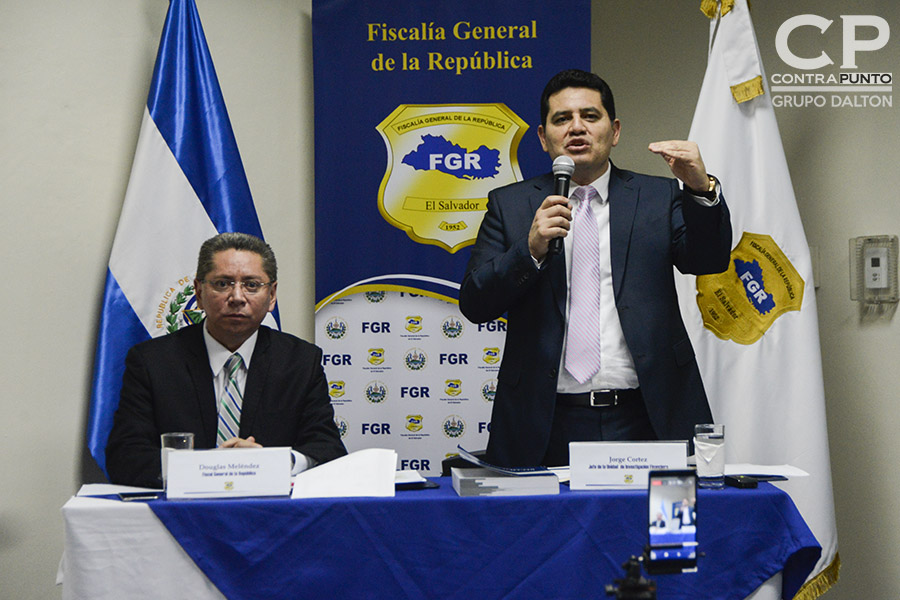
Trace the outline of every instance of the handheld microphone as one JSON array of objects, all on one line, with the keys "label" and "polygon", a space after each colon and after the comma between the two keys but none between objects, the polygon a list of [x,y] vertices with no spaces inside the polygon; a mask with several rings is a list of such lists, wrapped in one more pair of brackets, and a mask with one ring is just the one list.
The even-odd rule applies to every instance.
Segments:
[{"label": "handheld microphone", "polygon": [[[555,195],[568,196],[570,181],[575,169],[574,161],[569,157],[564,155],[560,155],[553,161],[552,170],[555,180]],[[561,253],[563,246],[563,237],[556,237],[549,242],[548,255],[552,256]]]}]

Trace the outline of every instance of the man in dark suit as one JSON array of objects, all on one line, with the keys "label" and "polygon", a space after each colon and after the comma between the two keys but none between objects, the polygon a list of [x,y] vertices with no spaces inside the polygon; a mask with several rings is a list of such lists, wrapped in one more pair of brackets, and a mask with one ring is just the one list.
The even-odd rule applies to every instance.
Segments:
[{"label": "man in dark suit", "polygon": [[[493,190],[460,290],[460,309],[474,323],[508,316],[507,336],[494,404],[486,460],[506,466],[567,465],[569,441],[690,439],[695,424],[712,420],[693,350],[679,312],[672,265],[684,273],[702,274],[722,272],[728,267],[732,235],[728,211],[716,179],[708,175],[696,144],[685,141],[656,142],[648,148],[663,158],[679,181],[620,170],[609,161],[610,150],[618,143],[620,130],[611,91],[601,77],[573,69],[554,75],[542,94],[539,139],[552,160],[564,155],[574,160],[572,199],[556,195],[551,173]],[[563,236],[563,252],[550,254],[550,240]],[[572,215],[583,207],[584,221]]]},{"label": "man in dark suit", "polygon": [[673,517],[678,523],[678,528],[681,529],[696,525],[696,514],[695,499],[688,500],[686,497],[679,507],[674,510]]},{"label": "man in dark suit", "polygon": [[334,422],[319,348],[296,337],[260,326],[265,316],[276,306],[277,266],[271,248],[260,239],[246,234],[224,233],[207,240],[200,249],[195,286],[198,307],[207,313],[204,322],[134,346],[127,355],[120,401],[106,449],[108,474],[113,483],[159,488],[161,483],[160,434],[168,432],[193,432],[196,448],[286,446],[293,447],[296,472],[347,454]]}]

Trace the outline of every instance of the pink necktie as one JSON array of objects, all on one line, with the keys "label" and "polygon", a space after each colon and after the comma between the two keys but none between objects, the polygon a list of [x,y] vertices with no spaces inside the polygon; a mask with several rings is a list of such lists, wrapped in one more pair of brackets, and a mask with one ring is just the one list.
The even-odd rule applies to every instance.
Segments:
[{"label": "pink necktie", "polygon": [[600,320],[599,313],[600,291],[600,271],[599,232],[597,222],[591,207],[591,199],[599,194],[592,186],[582,186],[574,191],[572,198],[579,200],[573,221],[573,233],[570,286],[570,305],[566,347],[565,368],[580,384],[586,382],[600,369]]}]

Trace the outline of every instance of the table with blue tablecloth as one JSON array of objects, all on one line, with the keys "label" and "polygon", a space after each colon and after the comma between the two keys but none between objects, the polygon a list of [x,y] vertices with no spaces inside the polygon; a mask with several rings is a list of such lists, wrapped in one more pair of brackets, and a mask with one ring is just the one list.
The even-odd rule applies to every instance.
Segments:
[{"label": "table with blue tablecloth", "polygon": [[[438,478],[438,489],[398,491],[395,497],[291,500],[286,498],[172,501],[158,500],[140,504],[75,497],[62,508],[67,528],[66,551],[61,568],[65,598],[99,598],[116,586],[109,583],[116,567],[116,557],[133,563],[142,550],[139,534],[130,546],[117,537],[117,530],[128,529],[129,517],[152,512],[184,552],[214,588],[227,598],[439,598],[444,599],[537,598],[602,598],[605,585],[624,575],[622,564],[632,555],[639,555],[647,541],[648,511],[646,491],[605,491],[573,492],[563,485],[558,496],[458,497],[447,478]],[[822,550],[787,494],[768,483],[756,489],[699,490],[697,528],[700,557],[697,573],[655,576],[659,599],[744,598],[780,572],[784,598],[791,598],[814,566]],[[137,564],[121,582],[140,590]],[[162,555],[148,538],[145,560],[151,561]],[[163,583],[158,577],[146,585],[157,593]]]}]

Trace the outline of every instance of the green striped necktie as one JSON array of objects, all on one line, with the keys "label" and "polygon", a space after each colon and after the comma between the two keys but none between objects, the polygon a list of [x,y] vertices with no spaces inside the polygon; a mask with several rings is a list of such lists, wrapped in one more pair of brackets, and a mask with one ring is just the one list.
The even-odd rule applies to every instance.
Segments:
[{"label": "green striped necktie", "polygon": [[226,374],[225,383],[219,401],[219,413],[217,433],[217,447],[222,445],[225,441],[238,436],[240,429],[240,420],[242,404],[242,395],[237,382],[237,374],[243,363],[240,355],[235,353],[226,361],[224,369]]}]

